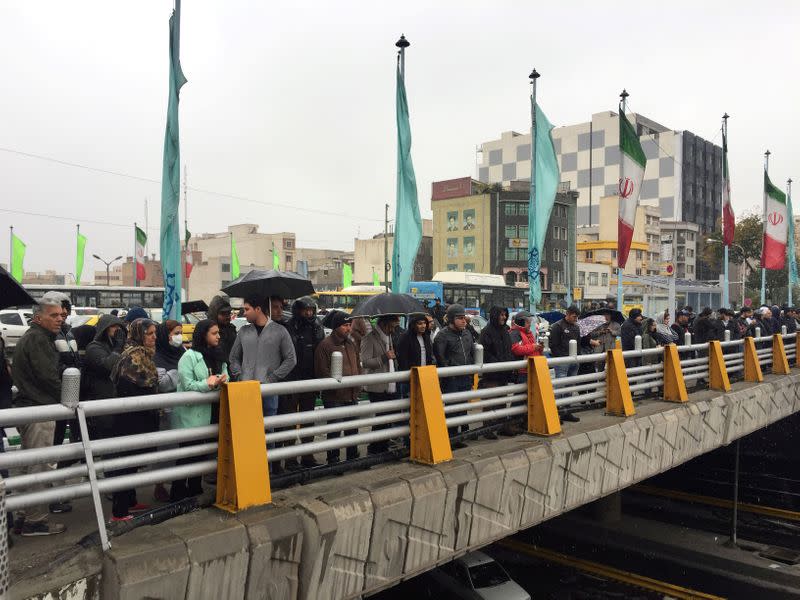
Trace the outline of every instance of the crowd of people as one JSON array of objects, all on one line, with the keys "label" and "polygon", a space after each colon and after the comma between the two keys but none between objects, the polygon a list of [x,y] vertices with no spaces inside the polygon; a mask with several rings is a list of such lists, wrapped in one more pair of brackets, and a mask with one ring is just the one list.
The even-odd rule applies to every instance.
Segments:
[{"label": "crowd of people", "polygon": [[[543,354],[546,349],[534,326],[535,316],[523,310],[514,314],[511,323],[506,307],[491,307],[487,324],[478,333],[462,305],[437,302],[424,314],[409,315],[402,330],[399,316],[383,315],[372,321],[336,310],[325,316],[328,336],[318,318],[315,300],[306,296],[293,301],[288,316],[283,298],[244,298],[242,313],[247,323],[238,329],[231,323],[233,310],[227,298],[218,295],[210,302],[207,318],[196,324],[189,349],[184,346],[182,324],[173,320],[155,323],[142,308],[131,308],[122,319],[112,314],[101,316],[95,326],[71,329],[67,322],[71,309],[68,296],[51,291],[34,307],[32,324],[15,348],[13,365],[0,355],[0,408],[11,407],[11,385],[19,389],[13,405],[19,407],[60,403],[62,372],[71,367],[81,370],[81,400],[97,400],[185,391],[208,392],[229,381],[255,380],[265,384],[330,377],[333,352],[342,353],[342,375],[388,373],[429,365],[444,367],[474,364],[476,343],[483,346],[484,363],[506,362]],[[632,309],[622,325],[613,321],[614,310],[609,307],[592,312],[602,318],[588,334],[579,328],[580,309],[570,305],[561,319],[549,326],[548,348],[551,357],[569,356],[572,339],[583,354],[613,349],[619,337],[623,350],[633,350],[640,335],[643,348],[685,343],[687,331],[695,344],[723,338],[728,330],[732,340],[754,334],[758,327],[763,335],[779,332],[784,325],[790,333],[797,331],[797,313],[792,307],[712,311],[706,307],[696,316],[690,306],[681,309],[671,324],[669,310],[646,319],[640,309]],[[196,404],[163,411],[144,411],[89,419],[91,439],[141,434],[166,429],[199,427],[218,421],[218,404]],[[392,382],[322,391],[320,397],[325,409],[354,405],[363,392],[372,404],[408,396],[408,384]],[[24,536],[44,536],[64,532],[65,526],[51,521],[50,515],[71,511],[69,502],[58,502],[45,506],[33,506],[14,515],[14,531]],[[62,444],[68,426],[71,442],[81,438],[77,422],[52,421],[18,426],[23,448],[40,448]],[[318,395],[312,391],[262,397],[265,417],[314,410]],[[203,481],[198,475],[155,486],[155,500],[174,502],[203,493]],[[151,507],[139,499],[134,489],[113,492],[111,521],[126,521]],[[480,378],[479,388],[493,388],[527,381],[524,369],[487,373]],[[311,453],[271,464],[272,474],[320,465]],[[442,393],[465,392],[473,388],[474,377],[467,375],[441,378]],[[519,421],[507,420],[481,430],[488,439],[523,432]],[[556,379],[578,374],[578,364],[554,366]],[[368,454],[384,453],[390,447],[387,440],[367,445]],[[340,448],[327,451],[327,463],[332,466],[342,460]],[[347,461],[359,457],[358,446],[343,448]],[[328,432],[328,440],[355,434],[355,430]],[[41,472],[53,466],[43,464],[27,467],[27,473]],[[449,428],[451,437],[465,432],[470,426]],[[187,464],[204,458],[199,456],[179,460],[176,464]],[[573,413],[561,413],[562,420],[579,420]],[[123,475],[136,469],[123,469],[108,475]],[[312,441],[299,430],[301,443]],[[466,445],[457,436],[453,448]],[[374,425],[376,431],[389,425]]]}]

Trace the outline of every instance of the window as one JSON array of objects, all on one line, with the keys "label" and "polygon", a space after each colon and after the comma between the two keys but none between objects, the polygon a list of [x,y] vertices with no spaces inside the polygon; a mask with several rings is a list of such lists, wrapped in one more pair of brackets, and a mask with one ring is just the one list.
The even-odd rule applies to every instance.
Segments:
[{"label": "window", "polygon": [[7,325],[17,325],[22,326],[23,324],[21,316],[17,313],[9,313],[0,315],[0,323]]},{"label": "window", "polygon": [[221,272],[224,273],[229,273],[231,269],[231,267],[230,263],[222,263],[221,266]]},{"label": "window", "polygon": [[636,260],[640,260],[641,261],[643,257],[643,252],[640,250],[636,250]]},{"label": "window", "polygon": [[691,258],[694,257],[694,250],[690,248],[688,248],[686,249],[687,257]]},{"label": "window", "polygon": [[612,249],[611,254],[612,259],[616,259],[617,257],[617,251]]},{"label": "window", "polygon": [[473,263],[465,263],[464,266],[464,271],[467,272],[474,272],[475,270],[475,264]]},{"label": "window", "polygon": [[558,248],[554,248],[553,251],[553,260],[556,262],[560,261],[560,251]]},{"label": "window", "polygon": [[635,273],[637,275],[642,275],[642,269],[640,268],[636,268]]},{"label": "window", "polygon": [[288,249],[292,249],[294,246],[294,240],[286,238],[284,240],[284,248]]},{"label": "window", "polygon": [[586,251],[585,254],[585,258],[590,261],[593,260],[593,251]]},{"label": "window", "polygon": [[505,216],[515,216],[518,214],[517,209],[517,203],[510,202],[506,202],[504,205],[504,212]]},{"label": "window", "polygon": [[518,258],[518,260],[523,261],[527,261],[528,258],[527,253],[528,252],[526,248],[522,248],[517,250]]},{"label": "window", "polygon": [[607,287],[609,283],[608,278],[608,274],[606,273],[602,273],[601,276],[601,286],[606,287]]},{"label": "window", "polygon": [[458,269],[458,265],[456,264],[447,264],[447,271],[452,271],[450,272],[457,271]]},{"label": "window", "polygon": [[589,285],[592,286],[597,286],[598,284],[598,273],[596,272],[590,272],[589,275]]},{"label": "window", "polygon": [[519,238],[523,238],[523,239],[528,237],[528,226],[526,225],[520,225],[518,228],[518,234]]},{"label": "window", "polygon": [[517,238],[517,226],[515,225],[507,225],[504,227],[505,237],[508,238]]},{"label": "window", "polygon": [[561,232],[562,236],[561,239],[566,240],[568,239],[567,229],[565,228],[561,228]]},{"label": "window", "polygon": [[556,226],[554,226],[553,229],[553,238],[556,239],[560,239],[560,228]]},{"label": "window", "polygon": [[516,260],[517,258],[517,249],[515,248],[506,248],[505,251],[505,259],[508,260]]},{"label": "window", "polygon": [[578,286],[584,286],[586,281],[585,272],[583,271],[578,271],[578,273],[577,282]]},{"label": "window", "polygon": [[528,203],[518,203],[518,215],[521,216],[528,216],[528,210],[529,206]]}]

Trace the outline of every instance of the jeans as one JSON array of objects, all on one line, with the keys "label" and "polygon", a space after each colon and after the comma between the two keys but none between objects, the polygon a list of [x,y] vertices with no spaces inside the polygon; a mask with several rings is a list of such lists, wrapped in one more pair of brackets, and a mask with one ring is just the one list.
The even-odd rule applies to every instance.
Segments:
[{"label": "jeans", "polygon": [[[299,412],[314,411],[317,396],[316,392],[306,392],[281,396],[279,400],[278,414],[294,414]],[[282,447],[294,446],[295,440],[288,440],[277,444]],[[313,436],[305,436],[301,438],[301,443],[306,444],[313,441]],[[313,460],[313,455],[304,455],[302,460],[307,463]],[[287,459],[286,463],[295,462],[298,459]],[[302,426],[307,427],[314,423]],[[295,427],[290,427],[290,429],[298,429]]]},{"label": "jeans", "polygon": [[[279,396],[275,395],[262,397],[262,409],[264,417],[274,416],[278,414]],[[267,437],[275,430],[272,428],[267,428]],[[273,448],[276,446],[272,443],[267,443],[267,448]]]},{"label": "jeans", "polygon": [[[375,403],[392,400],[398,397],[396,392],[392,393],[386,392],[368,392],[370,403]],[[368,454],[377,454],[387,451],[389,447],[389,440],[383,440],[381,441],[373,442],[368,445]],[[395,424],[381,424],[372,426],[372,431],[378,431],[390,427],[395,426]],[[384,415],[388,413],[380,413]]]}]

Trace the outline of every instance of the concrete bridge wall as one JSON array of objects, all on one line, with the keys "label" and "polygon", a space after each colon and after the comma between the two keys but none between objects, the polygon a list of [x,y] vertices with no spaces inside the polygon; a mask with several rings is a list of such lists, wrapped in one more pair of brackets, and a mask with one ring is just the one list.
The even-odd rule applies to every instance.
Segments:
[{"label": "concrete bridge wall", "polygon": [[96,550],[86,550],[85,554],[51,575],[48,591],[86,589],[64,597],[204,599],[318,599],[351,598],[378,591],[464,553],[592,501],[671,468],[794,413],[800,409],[800,374],[767,376],[762,384],[737,383],[729,394],[707,391],[694,393],[686,405],[647,401],[638,406],[636,415],[627,419],[605,416],[600,410],[583,413],[581,423],[567,424],[562,434],[548,440],[525,435],[496,442],[476,442],[456,453],[454,461],[432,467],[403,463],[388,465],[273,493],[273,505],[231,515],[210,508],[151,527],[143,527],[115,540],[112,550],[104,557]]}]

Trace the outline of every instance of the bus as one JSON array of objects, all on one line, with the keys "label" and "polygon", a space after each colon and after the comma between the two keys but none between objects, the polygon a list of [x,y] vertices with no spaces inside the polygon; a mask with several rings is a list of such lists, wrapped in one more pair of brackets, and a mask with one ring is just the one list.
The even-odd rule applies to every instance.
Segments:
[{"label": "bus", "polygon": [[336,309],[345,311],[349,313],[354,309],[356,305],[372,296],[385,292],[384,287],[377,287],[369,285],[354,285],[338,291],[319,291],[314,294],[317,300],[319,310],[327,310]]},{"label": "bus", "polygon": [[163,288],[159,287],[98,286],[90,285],[55,285],[27,284],[23,286],[34,299],[39,300],[47,291],[59,291],[68,295],[74,307],[89,307],[107,311],[114,308],[124,308],[139,306],[147,309],[163,307],[164,293]]},{"label": "bus", "polygon": [[462,304],[468,312],[487,317],[491,306],[501,306],[513,311],[521,310],[526,304],[527,288],[507,286],[502,275],[449,271],[436,273],[432,281],[410,282],[409,293],[422,302],[432,306],[435,298],[440,298],[443,304],[448,305],[454,303]]}]

